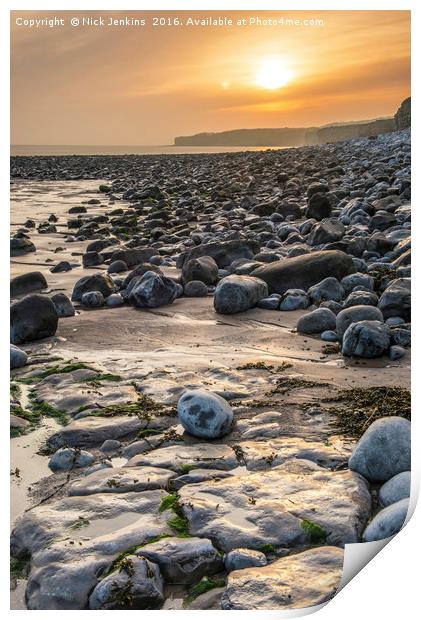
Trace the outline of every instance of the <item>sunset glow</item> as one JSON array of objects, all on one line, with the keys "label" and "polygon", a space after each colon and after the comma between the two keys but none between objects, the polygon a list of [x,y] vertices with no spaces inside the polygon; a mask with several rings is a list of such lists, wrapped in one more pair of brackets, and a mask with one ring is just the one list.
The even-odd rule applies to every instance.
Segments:
[{"label": "sunset glow", "polygon": [[262,61],[256,75],[256,84],[262,88],[270,90],[276,90],[288,84],[292,77],[292,71],[282,59],[278,57],[268,57]]}]

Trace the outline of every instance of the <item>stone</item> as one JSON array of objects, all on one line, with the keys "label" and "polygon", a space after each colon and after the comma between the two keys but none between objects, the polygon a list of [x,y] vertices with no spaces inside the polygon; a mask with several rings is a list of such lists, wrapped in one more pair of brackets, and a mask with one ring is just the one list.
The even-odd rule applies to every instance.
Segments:
[{"label": "stone", "polygon": [[239,465],[234,452],[229,446],[222,444],[214,444],[202,442],[195,445],[173,445],[155,449],[145,454],[139,454],[131,458],[127,464],[127,467],[151,466],[167,468],[180,473],[184,473],[186,468],[194,467],[208,469],[218,469],[224,471],[230,470],[235,468]]},{"label": "stone", "polygon": [[223,564],[222,557],[209,539],[192,537],[186,538],[170,537],[148,544],[138,549],[136,553],[158,565],[165,581],[168,584],[190,584],[198,582],[202,577],[214,574],[223,570]]},{"label": "stone", "polygon": [[342,310],[337,314],[336,321],[336,331],[340,340],[342,341],[345,332],[352,323],[357,323],[363,321],[383,321],[383,316],[380,310],[377,308],[370,306],[362,305],[364,306],[354,306]]},{"label": "stone", "polygon": [[128,267],[126,263],[125,262],[121,260],[117,260],[112,262],[107,269],[108,274],[121,273],[127,271],[128,271]]},{"label": "stone", "polygon": [[321,222],[316,224],[312,229],[306,240],[307,244],[311,246],[316,246],[337,241],[339,241],[345,235],[345,226],[338,220],[331,219],[333,220],[324,220]]},{"label": "stone", "polygon": [[220,396],[202,389],[185,391],[178,402],[177,408],[180,422],[185,430],[193,436],[205,439],[216,439],[225,435],[230,431],[233,420],[233,412],[227,401]]},{"label": "stone", "polygon": [[84,269],[85,268],[101,265],[104,261],[102,254],[99,253],[95,251],[90,251],[92,252],[86,252],[82,257],[82,261]]},{"label": "stone", "polygon": [[12,344],[10,346],[10,369],[20,368],[27,364],[28,356],[25,351]]},{"label": "stone", "polygon": [[123,297],[120,293],[113,293],[107,297],[105,301],[105,304],[110,307],[117,307],[123,305],[124,305],[125,301]]},{"label": "stone", "polygon": [[212,285],[218,280],[218,265],[212,257],[208,256],[202,256],[202,257],[191,259],[184,263],[182,269],[182,278],[185,283],[197,280],[202,282],[207,285]]},{"label": "stone", "polygon": [[280,311],[291,311],[299,309],[306,309],[310,305],[310,301],[308,296],[303,290],[299,289],[288,289],[284,294],[281,301],[280,306]]},{"label": "stone", "polygon": [[350,324],[343,336],[342,347],[342,354],[349,357],[354,356],[366,358],[371,358],[380,357],[389,350],[391,338],[391,329],[381,321],[369,321],[365,320]]},{"label": "stone", "polygon": [[255,306],[259,300],[268,296],[268,287],[265,282],[255,277],[247,276],[231,275],[221,280],[215,289],[214,306],[216,312],[222,314],[231,314],[245,311]]},{"label": "stone", "polygon": [[118,570],[103,578],[95,588],[89,598],[89,609],[96,610],[139,609],[141,610],[158,609],[164,601],[163,582],[159,569],[157,565],[145,559],[134,556],[128,556],[123,569]]},{"label": "stone", "polygon": [[83,294],[87,292],[98,291],[106,298],[107,297],[116,291],[116,287],[112,279],[109,275],[96,273],[98,274],[83,277],[77,281],[74,287],[71,300],[74,301],[81,302]]},{"label": "stone", "polygon": [[114,251],[110,257],[110,262],[121,261],[125,262],[128,268],[131,269],[135,266],[146,262],[150,260],[150,258],[156,254],[156,250],[152,248],[127,248]]},{"label": "stone", "polygon": [[185,263],[192,259],[207,256],[213,258],[220,269],[229,266],[235,259],[243,258],[252,259],[260,249],[259,243],[253,240],[234,239],[229,241],[220,242],[216,241],[199,245],[180,254],[177,258],[176,267],[182,269]]},{"label": "stone", "polygon": [[53,303],[58,317],[62,318],[63,317],[70,317],[75,315],[75,309],[71,301],[67,295],[63,293],[57,293],[51,296],[51,300]]},{"label": "stone", "polygon": [[117,440],[109,439],[104,441],[102,445],[100,446],[100,450],[103,452],[114,452],[118,450],[121,446],[121,442]]},{"label": "stone", "polygon": [[53,302],[47,297],[37,294],[31,294],[12,304],[10,311],[10,339],[13,344],[20,344],[25,342],[37,340],[49,337],[55,335],[58,324],[58,317]]},{"label": "stone", "polygon": [[328,342],[338,342],[338,338],[337,333],[331,330],[327,330],[323,332],[322,332],[320,336],[321,340]]},{"label": "stone", "polygon": [[392,281],[382,294],[379,300],[378,307],[381,311],[385,319],[390,317],[399,316],[409,321],[411,313],[411,283],[410,278],[399,278]]},{"label": "stone", "polygon": [[208,293],[208,289],[207,285],[203,282],[199,280],[190,280],[185,284],[184,289],[184,295],[187,297],[206,297]]},{"label": "stone", "polygon": [[280,297],[278,294],[274,294],[270,296],[265,298],[260,299],[257,304],[257,307],[262,309],[273,310],[278,310],[280,305]]},{"label": "stone", "polygon": [[59,273],[71,271],[72,269],[70,262],[66,261],[60,261],[50,269],[51,274],[52,273]]},{"label": "stone", "polygon": [[52,456],[48,464],[49,468],[54,472],[63,471],[69,471],[73,469],[92,465],[95,459],[92,454],[86,451],[72,448],[61,448]]},{"label": "stone", "polygon": [[304,215],[308,218],[313,218],[319,221],[329,217],[331,213],[332,209],[329,198],[327,197],[325,193],[319,192],[312,195],[308,200],[308,205]]},{"label": "stone", "polygon": [[82,478],[71,485],[69,492],[69,496],[83,496],[101,493],[117,493],[140,492],[147,490],[166,488],[170,482],[176,475],[173,471],[162,468],[154,467],[114,467],[111,469],[102,469]]},{"label": "stone", "polygon": [[123,285],[126,289],[131,282],[131,281],[137,278],[142,276],[149,271],[153,271],[159,275],[163,275],[161,269],[157,266],[153,265],[149,263],[146,263],[138,266],[129,273],[124,280]]},{"label": "stone", "polygon": [[370,542],[384,539],[396,535],[403,527],[408,512],[409,504],[409,498],[405,498],[388,506],[380,511],[369,524],[363,534],[363,540],[366,542]]},{"label": "stone", "polygon": [[393,345],[396,345],[400,347],[409,347],[411,344],[411,333],[410,329],[398,328],[392,329],[392,337],[391,341]]},{"label": "stone", "polygon": [[395,361],[404,357],[406,353],[405,349],[402,347],[396,345],[392,345],[389,350],[389,358],[391,361]]},{"label": "stone", "polygon": [[356,271],[351,257],[343,252],[335,250],[324,250],[298,256],[269,263],[254,270],[251,275],[263,280],[269,285],[269,291],[283,294],[289,289],[301,289],[305,291],[327,277],[333,277],[340,280],[345,276]]},{"label": "stone", "polygon": [[308,294],[313,303],[319,304],[323,301],[333,300],[338,302],[344,299],[345,295],[345,291],[339,281],[333,277],[329,277],[322,280],[322,281],[308,289]]},{"label": "stone", "polygon": [[273,466],[261,471],[250,472],[207,482],[184,486],[179,490],[179,494],[183,512],[188,521],[190,535],[210,538],[218,548],[226,552],[239,547],[244,547],[258,550],[269,544],[275,548],[295,548],[315,541],[314,534],[306,521],[317,525],[316,529],[322,541],[328,544],[342,546],[346,543],[358,542],[371,510],[371,500],[367,484],[361,476],[350,471],[329,471],[309,461],[292,459],[279,466]]},{"label": "stone", "polygon": [[378,496],[380,504],[384,507],[388,506],[405,498],[409,498],[411,490],[411,471],[404,471],[392,477],[380,487]]},{"label": "stone", "polygon": [[335,595],[340,586],[343,570],[343,550],[333,546],[328,546],[311,549],[289,556],[284,557],[264,567],[256,567],[235,571],[229,574],[226,588],[222,598],[221,606],[223,610],[269,610],[302,609],[324,604]]},{"label": "stone", "polygon": [[12,257],[21,256],[28,253],[36,252],[36,248],[34,244],[28,238],[22,237],[15,237],[10,239],[10,256]]},{"label": "stone", "polygon": [[268,563],[265,554],[259,551],[250,549],[238,548],[230,551],[224,558],[224,562],[227,572],[249,568],[255,566],[264,566]]},{"label": "stone", "polygon": [[334,330],[336,327],[336,317],[334,313],[327,308],[319,308],[311,312],[310,312],[299,318],[297,325],[297,332],[303,334],[318,334],[327,330]]},{"label": "stone", "polygon": [[82,305],[89,307],[94,307],[92,308],[100,307],[104,305],[105,301],[104,297],[102,293],[98,291],[91,291],[83,294],[81,300]]},{"label": "stone", "polygon": [[155,308],[173,303],[175,299],[179,296],[181,287],[172,279],[156,273],[152,271],[147,271],[135,285],[131,291],[129,299],[130,303],[137,307]]},{"label": "stone", "polygon": [[392,416],[378,419],[367,429],[358,442],[349,460],[349,468],[360,474],[372,483],[384,482],[396,475],[411,468],[411,426],[409,421],[401,417]]},{"label": "stone", "polygon": [[374,278],[368,274],[364,273],[356,272],[358,273],[351,274],[342,278],[341,283],[344,289],[346,294],[348,294],[357,286],[362,286],[369,290],[374,290]]},{"label": "stone", "polygon": [[44,276],[41,272],[34,271],[36,272],[29,272],[12,278],[10,282],[10,297],[15,297],[48,288],[48,284]]},{"label": "stone", "polygon": [[367,291],[352,291],[343,302],[343,307],[346,308],[356,306],[367,305],[376,307],[378,303],[378,299],[377,295],[373,292]]}]

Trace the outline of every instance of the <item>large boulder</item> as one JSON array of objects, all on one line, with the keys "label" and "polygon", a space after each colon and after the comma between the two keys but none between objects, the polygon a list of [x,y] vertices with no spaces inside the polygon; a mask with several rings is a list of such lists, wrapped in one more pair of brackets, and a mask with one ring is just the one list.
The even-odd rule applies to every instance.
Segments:
[{"label": "large boulder", "polygon": [[209,285],[214,284],[218,278],[218,265],[212,257],[206,256],[195,259],[191,259],[183,264],[182,273],[182,278],[185,283],[197,280]]},{"label": "large boulder", "polygon": [[386,507],[378,513],[367,527],[363,535],[364,542],[370,542],[384,539],[397,534],[402,529],[408,512],[409,504],[409,498],[405,498]]},{"label": "large boulder", "polygon": [[173,303],[180,293],[182,289],[180,285],[170,278],[156,273],[148,270],[132,288],[129,298],[130,303],[137,307],[141,307],[154,308]]},{"label": "large boulder", "polygon": [[318,251],[270,263],[254,270],[251,275],[259,278],[263,280],[268,284],[270,292],[274,292],[282,294],[289,289],[302,289],[306,291],[312,286],[318,283],[326,277],[333,277],[340,280],[345,276],[355,272],[356,270],[353,262],[352,257],[340,251],[332,250],[327,250],[323,251]]},{"label": "large boulder", "polygon": [[343,569],[343,550],[337,547],[328,546],[311,549],[281,558],[266,566],[249,568],[235,571],[230,573],[221,604],[223,610],[268,610],[301,609],[325,603],[335,595],[340,585]]},{"label": "large boulder", "polygon": [[94,589],[89,599],[89,608],[97,610],[138,609],[136,610],[155,609],[160,607],[164,600],[163,589],[164,585],[158,566],[146,559],[133,556],[127,556],[122,564],[120,569],[103,578]]},{"label": "large boulder", "polygon": [[72,301],[81,302],[83,294],[87,292],[98,291],[106,298],[117,290],[117,288],[114,282],[110,276],[106,274],[100,274],[98,273],[93,275],[80,278],[75,284],[72,295]]},{"label": "large boulder", "polygon": [[342,340],[344,334],[348,328],[353,323],[357,323],[363,321],[383,321],[383,316],[380,310],[376,307],[364,305],[356,305],[342,310],[337,314],[336,321],[336,331],[340,340]]},{"label": "large boulder", "polygon": [[351,324],[347,329],[343,336],[342,349],[343,356],[354,356],[366,358],[372,358],[379,357],[386,353],[389,349],[391,340],[391,329],[387,325],[380,321],[359,321],[361,322]]},{"label": "large boulder", "polygon": [[229,266],[235,259],[243,258],[252,259],[260,249],[259,243],[253,240],[237,239],[223,242],[218,241],[199,245],[182,253],[178,256],[176,264],[177,268],[182,268],[185,263],[189,260],[205,256],[209,256],[213,258],[220,269]]},{"label": "large boulder", "polygon": [[327,330],[334,330],[336,325],[336,316],[329,308],[319,308],[306,314],[299,319],[297,323],[297,332],[303,334],[319,334]]},{"label": "large boulder", "polygon": [[221,314],[231,314],[245,311],[255,306],[259,300],[268,296],[268,287],[266,283],[259,278],[248,276],[231,275],[224,278],[215,289],[214,304],[215,311]]},{"label": "large boulder", "polygon": [[37,272],[31,272],[17,276],[11,279],[10,284],[10,297],[15,297],[48,288],[47,280],[41,272],[35,271]]},{"label": "large boulder", "polygon": [[233,421],[233,413],[231,408],[227,401],[218,395],[202,389],[188,390],[183,394],[178,403],[178,413],[180,422],[185,430],[190,434],[196,437],[207,439],[215,439],[221,437],[229,432]]},{"label": "large boulder", "polygon": [[393,416],[376,420],[365,432],[357,444],[349,460],[349,468],[359,473],[371,482],[384,482],[404,471],[410,470],[411,464],[411,426],[409,421],[401,417]]},{"label": "large boulder", "polygon": [[10,311],[10,339],[13,344],[18,344],[53,336],[56,332],[58,324],[58,317],[53,303],[50,299],[39,294],[31,294],[12,304]]},{"label": "large boulder", "polygon": [[397,316],[401,317],[409,321],[411,316],[411,282],[410,278],[398,278],[400,279],[393,280],[385,290],[379,300],[378,307],[382,312],[385,319]]},{"label": "large boulder", "polygon": [[186,538],[171,537],[143,546],[136,552],[143,557],[158,565],[166,583],[177,584],[190,584],[195,583],[205,576],[220,572],[223,568],[222,557],[209,539],[192,537]]}]

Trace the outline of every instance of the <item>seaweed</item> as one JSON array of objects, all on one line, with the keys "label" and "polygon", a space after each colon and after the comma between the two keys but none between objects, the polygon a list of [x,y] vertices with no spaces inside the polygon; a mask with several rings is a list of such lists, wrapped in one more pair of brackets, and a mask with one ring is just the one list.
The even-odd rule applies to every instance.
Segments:
[{"label": "seaweed", "polygon": [[325,544],[326,540],[328,534],[322,527],[315,523],[309,520],[305,519],[301,523],[302,528],[309,536],[311,543],[316,544]]},{"label": "seaweed", "polygon": [[186,603],[190,603],[195,600],[199,596],[207,592],[212,589],[216,588],[220,588],[225,586],[225,579],[213,579],[205,576],[196,584],[191,588],[185,600]]},{"label": "seaweed", "polygon": [[263,361],[258,361],[256,362],[249,362],[244,364],[237,367],[237,370],[246,370],[250,369],[265,370],[273,374],[277,373],[282,372],[292,367],[293,365],[292,363],[283,361],[280,365],[277,366],[269,364]]},{"label": "seaweed", "polygon": [[175,516],[168,520],[168,525],[174,530],[175,530],[180,537],[189,537],[188,522],[182,511],[182,507],[180,503],[180,496],[176,493],[170,493],[163,498],[159,508],[159,512],[163,512],[171,509]]}]

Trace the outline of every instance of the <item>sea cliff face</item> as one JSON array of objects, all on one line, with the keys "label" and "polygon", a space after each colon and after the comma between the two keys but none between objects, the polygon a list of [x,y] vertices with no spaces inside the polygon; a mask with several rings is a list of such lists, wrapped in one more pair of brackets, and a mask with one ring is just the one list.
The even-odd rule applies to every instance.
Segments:
[{"label": "sea cliff face", "polygon": [[174,139],[174,146],[296,146],[320,144],[363,137],[376,136],[383,133],[387,133],[410,126],[410,97],[402,103],[394,117],[371,120],[366,122],[360,122],[329,125],[321,127],[274,128],[239,129],[214,133],[206,132],[188,136],[179,136]]}]

